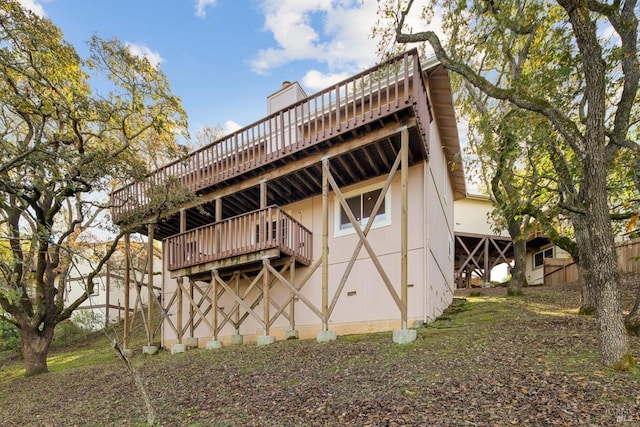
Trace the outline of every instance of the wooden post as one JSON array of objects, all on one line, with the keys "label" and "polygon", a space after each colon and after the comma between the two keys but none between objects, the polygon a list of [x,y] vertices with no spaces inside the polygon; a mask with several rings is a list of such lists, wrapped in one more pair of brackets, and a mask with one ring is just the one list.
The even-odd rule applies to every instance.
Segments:
[{"label": "wooden post", "polygon": [[489,240],[486,236],[484,239],[484,262],[483,283],[484,281],[483,286],[490,281],[490,277],[489,256]]},{"label": "wooden post", "polygon": [[182,288],[184,278],[180,276],[177,280],[178,284],[177,293],[177,316],[176,323],[178,331],[178,335],[177,337],[178,343],[182,343],[183,335],[183,299],[182,292],[183,286]]},{"label": "wooden post", "polygon": [[184,233],[186,230],[186,211],[183,209],[181,209],[180,212],[180,233]]},{"label": "wooden post", "polygon": [[[190,337],[194,337],[194,306],[191,304],[189,304],[189,325]],[[194,284],[192,280],[189,280],[189,292],[190,298],[193,302],[194,298]]]},{"label": "wooden post", "polygon": [[110,302],[110,264],[108,261],[106,264],[106,282],[105,297],[106,301],[105,306],[105,327],[107,327],[109,323],[109,318],[110,312],[109,314]]},{"label": "wooden post", "polygon": [[210,282],[211,288],[211,309],[212,313],[211,318],[213,341],[218,341],[218,315],[217,311],[218,307],[217,292],[217,283],[214,275],[212,271],[211,284]]},{"label": "wooden post", "polygon": [[267,182],[264,180],[260,182],[260,209],[266,208],[267,204]]},{"label": "wooden post", "polygon": [[[215,221],[219,223],[222,219],[222,198],[219,197],[215,199]],[[215,242],[216,254],[221,250],[222,235],[221,237],[221,227],[216,225]]]},{"label": "wooden post", "polygon": [[268,268],[269,260],[264,258],[263,263],[263,296],[264,320],[265,324],[264,335],[268,337],[270,330],[270,306],[269,283],[269,279]]},{"label": "wooden post", "polygon": [[329,213],[328,186],[329,188],[328,178],[327,174],[329,173],[329,159],[325,157],[322,160],[322,167],[323,171],[322,176],[322,295],[323,331],[328,331],[328,323],[329,319],[328,308],[328,281],[329,277],[328,254],[329,249],[328,245],[329,227],[328,217]]},{"label": "wooden post", "polygon": [[[235,313],[235,332],[238,336],[240,333],[240,306],[239,304],[236,308]],[[234,282],[235,282],[235,294],[240,297],[240,283],[239,285],[240,279],[240,274],[236,274]]]},{"label": "wooden post", "polygon": [[[290,330],[295,330],[295,293],[291,289],[290,294],[291,301],[289,306]],[[295,287],[295,268],[296,262],[294,258],[291,264],[290,269],[290,282],[293,287]]]},{"label": "wooden post", "polygon": [[129,348],[130,330],[131,327],[130,322],[130,284],[131,280],[130,273],[130,234],[126,233],[124,237],[124,313],[124,332],[123,345],[125,349]]},{"label": "wooden post", "polygon": [[401,312],[401,329],[407,329],[408,295],[408,202],[408,168],[409,164],[408,157],[408,144],[409,136],[408,131],[406,128],[401,131],[401,299],[402,303]]},{"label": "wooden post", "polygon": [[155,223],[148,224],[148,290],[147,315],[148,337],[148,345],[152,345],[153,337],[153,324],[152,313],[154,293],[153,293],[154,255],[154,241]]}]

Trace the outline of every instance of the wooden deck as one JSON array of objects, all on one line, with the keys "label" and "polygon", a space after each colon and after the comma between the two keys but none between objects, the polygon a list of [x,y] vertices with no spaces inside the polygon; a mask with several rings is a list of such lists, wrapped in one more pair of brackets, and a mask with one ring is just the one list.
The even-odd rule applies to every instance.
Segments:
[{"label": "wooden deck", "polygon": [[224,259],[237,258],[236,265],[254,260],[249,254],[264,253],[268,250],[275,249],[280,253],[294,257],[296,261],[304,265],[309,265],[312,260],[312,233],[300,223],[277,206],[270,206],[249,213],[217,222],[172,236],[164,240],[168,258],[168,270],[173,271]]},{"label": "wooden deck", "polygon": [[[411,109],[410,116],[414,118],[421,143],[410,155],[426,159],[428,154],[428,126],[431,119],[426,87],[417,51],[412,50],[329,88],[233,133],[214,143],[191,153],[187,157],[169,164],[157,170],[142,181],[132,183],[115,191],[111,195],[113,221],[118,224],[127,224],[132,214],[149,211],[149,196],[157,186],[164,186],[169,179],[175,179],[180,185],[198,194],[206,194],[224,187],[228,183],[235,183],[247,176],[277,167],[320,150],[328,140],[332,144],[357,134],[356,129],[364,128],[365,132],[376,128],[375,124],[388,123],[388,119],[400,121],[400,111]],[[357,165],[352,168],[361,178],[366,177]],[[389,145],[376,150],[394,149]],[[369,157],[373,156],[368,152],[364,152]]]}]

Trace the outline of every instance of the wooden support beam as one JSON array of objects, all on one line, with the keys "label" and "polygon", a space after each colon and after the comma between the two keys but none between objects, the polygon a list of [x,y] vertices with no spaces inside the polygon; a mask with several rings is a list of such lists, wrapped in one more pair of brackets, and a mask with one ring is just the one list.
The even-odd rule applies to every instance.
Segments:
[{"label": "wooden support beam", "polygon": [[400,152],[401,162],[401,299],[402,303],[401,312],[401,329],[407,329],[408,280],[408,177],[409,159],[408,155],[409,139],[409,134],[406,128],[401,131],[401,154]]},{"label": "wooden support beam", "polygon": [[237,302],[248,312],[255,317],[257,321],[264,325],[262,317],[257,314],[244,300],[234,293],[230,287],[222,279],[219,275],[218,271],[214,269],[213,272],[215,279],[219,285],[223,287],[230,295],[233,299]]},{"label": "wooden support beam", "polygon": [[[190,304],[189,309],[189,329],[190,337],[194,337],[194,310],[195,308],[193,304]],[[190,301],[194,301],[194,284],[192,280],[189,280],[189,299]]]},{"label": "wooden support beam", "polygon": [[181,277],[177,279],[177,312],[176,324],[178,331],[178,335],[177,337],[178,343],[182,343],[183,335],[183,293],[182,289],[183,289],[182,283],[185,278]]},{"label": "wooden support beam", "polygon": [[152,345],[153,341],[153,304],[152,299],[154,298],[153,287],[154,261],[154,243],[155,223],[149,223],[148,228],[148,282],[147,286],[148,290],[147,313],[147,317],[148,345]]},{"label": "wooden support beam", "polygon": [[328,301],[328,287],[329,271],[328,258],[329,246],[328,242],[329,232],[329,223],[328,219],[329,213],[329,202],[328,198],[329,182],[329,157],[322,158],[322,246],[322,329],[324,331],[328,331],[329,316]]},{"label": "wooden support beam", "polygon": [[124,237],[124,309],[124,330],[123,345],[125,349],[129,348],[130,332],[131,327],[130,322],[130,292],[131,278],[130,247],[130,235],[128,232]]},{"label": "wooden support beam", "polygon": [[270,330],[270,289],[268,277],[269,259],[263,259],[263,267],[264,271],[263,278],[263,304],[264,322],[265,326],[264,331],[264,335],[268,337]]},{"label": "wooden support beam", "polygon": [[[295,330],[295,295],[292,289],[290,291],[289,315],[290,330]],[[296,263],[294,257],[292,257],[292,262],[290,268],[290,282],[295,288],[295,267]]]},{"label": "wooden support beam", "polygon": [[399,309],[402,311],[403,304],[400,297],[395,290],[389,278],[381,264],[377,256],[360,227],[359,223],[354,216],[338,186],[327,167],[323,175],[327,177],[332,188],[341,205],[348,217],[355,231],[368,253],[370,258],[377,270],[394,301]]},{"label": "wooden support beam", "polygon": [[[176,302],[178,289],[177,287],[172,296],[166,306],[162,306],[158,300],[159,307],[163,313],[163,319],[171,328],[177,336],[179,335],[177,327],[171,319],[169,315],[169,311],[174,303]],[[159,326],[162,324],[160,322]],[[135,315],[135,310],[134,313]]]},{"label": "wooden support beam", "polygon": [[186,232],[186,216],[187,214],[185,209],[181,209],[180,212],[180,233],[182,233]]},{"label": "wooden support beam", "polygon": [[[239,335],[240,331],[239,332],[240,325],[239,321],[240,317],[240,305],[236,305],[235,310],[231,310],[236,313],[235,314],[235,333]],[[235,290],[237,295],[239,295],[240,291],[239,292],[240,286],[240,274],[238,273],[235,277]]]},{"label": "wooden support beam", "polygon": [[263,209],[267,207],[267,182],[265,181],[261,181],[260,184],[260,204],[259,209]]},{"label": "wooden support beam", "polygon": [[467,255],[467,258],[459,268],[459,271],[461,271],[466,268],[467,268],[470,263],[473,263],[477,269],[482,270],[476,259],[476,254],[480,248],[482,248],[485,242],[486,236],[480,238],[480,239],[474,248],[470,251],[460,236],[456,236],[456,240],[465,251]]},{"label": "wooden support beam", "polygon": [[272,274],[281,282],[284,284],[302,301],[321,319],[325,318],[324,317],[324,312],[319,310],[312,304],[310,300],[303,295],[300,291],[301,287],[297,288],[276,270],[270,265],[266,266]]},{"label": "wooden support beam", "polygon": [[[202,320],[209,328],[211,331],[212,326],[207,319],[205,314],[202,311],[195,301],[187,291],[184,287],[183,281],[179,281],[178,284],[182,292],[187,298],[190,305],[199,315]],[[190,325],[193,321],[193,318],[191,316],[189,321]],[[190,279],[189,282],[192,289],[193,283]]]},{"label": "wooden support beam", "polygon": [[212,333],[213,341],[218,341],[218,301],[217,286],[215,278],[212,273],[210,285],[211,291],[211,319]]},{"label": "wooden support beam", "polygon": [[105,267],[106,267],[105,293],[105,327],[107,327],[109,323],[110,313],[110,288],[111,284],[110,277],[110,262],[107,262]]},{"label": "wooden support beam", "polygon": [[485,239],[484,250],[484,266],[483,271],[484,269],[483,279],[484,283],[488,283],[490,280],[489,259],[489,239]]},{"label": "wooden support beam", "polygon": [[[370,215],[367,223],[363,231],[363,235],[367,236],[375,220],[375,218],[380,208],[391,185],[394,176],[399,166],[400,166],[401,158],[397,157],[394,163]],[[331,315],[337,303],[349,276],[354,266],[361,249],[364,243],[362,240],[359,240],[354,249],[350,260],[345,270],[337,288],[329,308],[329,316]]]}]

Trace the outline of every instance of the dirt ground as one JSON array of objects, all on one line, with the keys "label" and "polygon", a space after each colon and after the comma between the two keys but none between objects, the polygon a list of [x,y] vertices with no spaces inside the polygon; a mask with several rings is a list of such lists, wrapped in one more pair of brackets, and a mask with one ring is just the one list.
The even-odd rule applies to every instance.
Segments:
[{"label": "dirt ground", "polygon": [[[280,342],[261,348],[251,345],[228,347],[216,351],[196,350],[173,356],[163,351],[157,356],[135,356],[133,360],[143,378],[162,426],[640,426],[640,370],[619,372],[604,368],[599,364],[594,317],[577,316],[579,289],[573,285],[525,289],[525,297],[507,298],[505,288],[458,290],[453,308],[440,320],[419,330],[417,342],[403,346],[392,344],[390,332],[339,337],[336,342],[320,343],[310,340]],[[0,426],[145,426],[146,409],[130,376],[115,357],[110,362],[49,373],[32,378],[0,379]],[[637,293],[639,275],[625,279],[625,308],[630,308]],[[631,348],[636,360],[640,360],[640,341],[631,337]]]}]

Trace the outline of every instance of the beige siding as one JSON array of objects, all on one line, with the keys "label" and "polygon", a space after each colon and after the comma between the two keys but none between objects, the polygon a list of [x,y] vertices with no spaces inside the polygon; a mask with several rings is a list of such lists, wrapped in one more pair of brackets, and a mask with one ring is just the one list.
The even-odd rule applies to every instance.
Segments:
[{"label": "beige siding", "polygon": [[494,206],[492,202],[488,199],[471,196],[467,198],[455,201],[455,231],[458,233],[466,233],[486,235],[497,235],[509,237],[507,230],[502,230],[498,235],[494,231],[494,222],[491,218],[490,214],[493,210]]},{"label": "beige siding", "polygon": [[426,285],[427,299],[425,304],[426,310],[425,316],[427,320],[434,320],[451,303],[455,286],[453,280],[454,262],[453,209],[453,198],[451,184],[448,178],[448,169],[443,152],[439,143],[439,137],[433,126],[430,137],[432,148],[430,161],[426,176],[426,215],[428,252],[426,257],[427,273],[427,281]]}]

